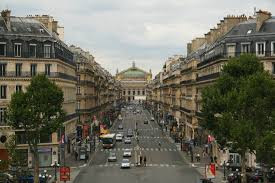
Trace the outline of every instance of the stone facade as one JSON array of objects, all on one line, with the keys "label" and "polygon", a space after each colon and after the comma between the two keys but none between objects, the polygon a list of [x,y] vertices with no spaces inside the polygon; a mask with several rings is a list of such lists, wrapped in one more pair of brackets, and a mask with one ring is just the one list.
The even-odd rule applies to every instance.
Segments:
[{"label": "stone facade", "polygon": [[[66,138],[70,140],[75,138],[77,124],[81,124],[87,122],[93,115],[97,115],[108,108],[121,98],[120,91],[120,84],[104,69],[100,65],[94,61],[94,57],[87,52],[73,46],[69,48],[61,39],[64,35],[58,33],[58,28],[62,28],[58,24],[51,16],[37,16],[19,17],[11,16],[9,9],[1,12],[0,21],[0,137],[15,134],[18,146],[26,157],[29,168],[33,165],[32,156],[27,145],[23,130],[19,129],[13,129],[6,124],[6,112],[13,93],[20,90],[25,91],[33,76],[39,74],[43,74],[47,75],[49,79],[53,81],[62,89],[64,96],[63,108],[67,115],[62,128],[58,133],[54,133],[49,136],[42,139],[39,145],[40,161],[40,166],[49,166],[56,160],[60,160],[59,151],[59,143],[61,138],[61,134],[65,134]],[[7,159],[7,154],[4,144],[0,142],[0,159]]]},{"label": "stone facade", "polygon": [[151,80],[152,78],[151,70],[150,69],[149,73],[140,69],[135,66],[135,63],[133,63],[133,66],[119,73],[117,70],[116,79],[118,81],[120,81],[122,89],[122,97],[125,101],[130,102],[136,100],[145,100],[147,95],[146,86]]},{"label": "stone facade", "polygon": [[[217,24],[217,28],[211,29],[204,37],[192,39],[192,42],[187,44],[187,57],[178,61],[180,64],[179,72],[180,84],[175,73],[173,76],[173,71],[167,71],[167,62],[166,62],[162,71],[157,75],[148,88],[152,88],[151,96],[148,97],[147,104],[151,105],[156,115],[163,119],[167,124],[175,126],[175,123],[170,123],[179,117],[174,109],[178,109],[178,102],[173,102],[173,98],[180,101],[179,107],[181,115],[180,123],[177,127],[185,139],[195,139],[199,142],[204,143],[207,141],[207,132],[203,132],[199,125],[199,121],[203,120],[200,116],[202,108],[201,99],[201,92],[203,88],[214,83],[219,76],[224,64],[231,58],[240,56],[241,54],[250,53],[255,54],[263,64],[265,70],[266,70],[275,77],[275,18],[268,12],[259,10],[255,17],[246,17],[245,15],[235,16],[227,16]],[[222,157],[221,152],[218,148],[217,142],[210,142],[211,151],[213,156]],[[165,115],[166,111],[172,112],[172,118],[169,118],[169,115]],[[169,63],[177,62],[175,57],[168,62]],[[176,88],[181,88],[179,93]]]}]

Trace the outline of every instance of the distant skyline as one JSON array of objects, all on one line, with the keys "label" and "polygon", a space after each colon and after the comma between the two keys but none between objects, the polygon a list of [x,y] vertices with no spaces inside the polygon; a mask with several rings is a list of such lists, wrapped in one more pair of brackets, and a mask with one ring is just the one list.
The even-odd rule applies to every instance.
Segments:
[{"label": "distant skyline", "polygon": [[132,62],[135,61],[136,66],[148,72],[151,68],[154,77],[160,71],[167,58],[174,55],[186,55],[186,44],[196,37],[202,37],[222,19],[228,15],[240,15],[253,16],[254,8],[269,11],[275,15],[275,0],[269,0],[260,1],[256,0],[245,0],[241,1],[237,0],[210,0],[206,1],[202,0],[141,0],[137,1],[125,0],[99,0],[87,1],[81,0],[77,1],[73,0],[48,0],[44,1],[34,0],[1,0],[0,8],[2,10],[7,8],[11,10],[13,16],[42,15],[52,15],[65,29],[65,43],[69,46],[72,44],[90,52],[95,58],[97,62],[114,75],[117,69],[120,71],[124,70],[132,66]]}]

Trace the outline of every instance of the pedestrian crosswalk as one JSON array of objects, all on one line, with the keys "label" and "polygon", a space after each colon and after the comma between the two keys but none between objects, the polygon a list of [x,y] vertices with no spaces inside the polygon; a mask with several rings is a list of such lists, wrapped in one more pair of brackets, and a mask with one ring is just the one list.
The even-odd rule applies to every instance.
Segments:
[{"label": "pedestrian crosswalk", "polygon": [[[157,131],[161,129],[158,128],[138,128],[138,131]],[[110,131],[115,132],[123,132],[121,131],[127,132],[127,130],[123,129],[125,130],[113,129]]]},{"label": "pedestrian crosswalk", "polygon": [[157,148],[148,148],[140,147],[136,147],[134,148],[121,148],[105,149],[99,149],[96,151],[106,152],[110,152],[123,151],[127,149],[127,150],[136,151],[154,151],[169,152],[175,152],[179,150],[176,148],[159,148],[161,149]]},{"label": "pedestrian crosswalk", "polygon": [[[163,168],[175,168],[180,165],[168,164],[147,164],[146,167],[150,167]],[[106,168],[119,167],[122,165],[118,163],[105,163],[107,164],[93,165],[93,166],[101,168]],[[137,166],[133,163],[131,163],[130,165],[131,167],[135,167]]]}]

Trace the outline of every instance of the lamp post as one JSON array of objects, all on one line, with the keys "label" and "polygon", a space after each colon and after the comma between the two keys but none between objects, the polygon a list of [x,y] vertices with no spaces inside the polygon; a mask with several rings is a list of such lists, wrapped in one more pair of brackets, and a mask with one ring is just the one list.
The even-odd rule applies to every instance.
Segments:
[{"label": "lamp post", "polygon": [[225,162],[224,160],[223,166],[224,170],[224,174],[223,179],[225,182],[226,178],[226,173],[225,166],[226,168]]},{"label": "lamp post", "polygon": [[56,183],[57,181],[57,167],[61,166],[57,163],[57,160],[54,160],[54,163],[50,165],[53,167],[54,167],[55,171],[55,179],[54,179]]},{"label": "lamp post", "polygon": [[39,179],[40,179],[42,183],[46,183],[48,179],[51,179],[53,177],[51,175],[47,173],[47,170],[45,170],[41,173],[43,174],[39,174]]}]

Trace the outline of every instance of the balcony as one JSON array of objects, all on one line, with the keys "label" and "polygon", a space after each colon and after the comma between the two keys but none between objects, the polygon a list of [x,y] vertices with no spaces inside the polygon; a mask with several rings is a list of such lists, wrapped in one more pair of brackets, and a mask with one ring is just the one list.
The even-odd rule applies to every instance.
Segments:
[{"label": "balcony", "polygon": [[[69,75],[65,73],[57,72],[50,72],[50,75],[46,75],[50,78],[58,78],[67,80],[76,81],[77,81],[77,78],[75,76]],[[7,77],[20,78],[31,78],[32,76],[31,77],[31,72],[21,72],[20,76],[16,76],[16,72],[12,72],[13,71],[9,72],[6,72],[4,76],[0,76],[0,78],[6,77],[9,78]],[[41,74],[46,74],[43,72],[37,72],[36,75]]]},{"label": "balcony", "polygon": [[216,73],[214,73],[199,77],[197,77],[196,81],[198,82],[210,80],[217,79],[220,75],[220,73],[218,72]]}]

